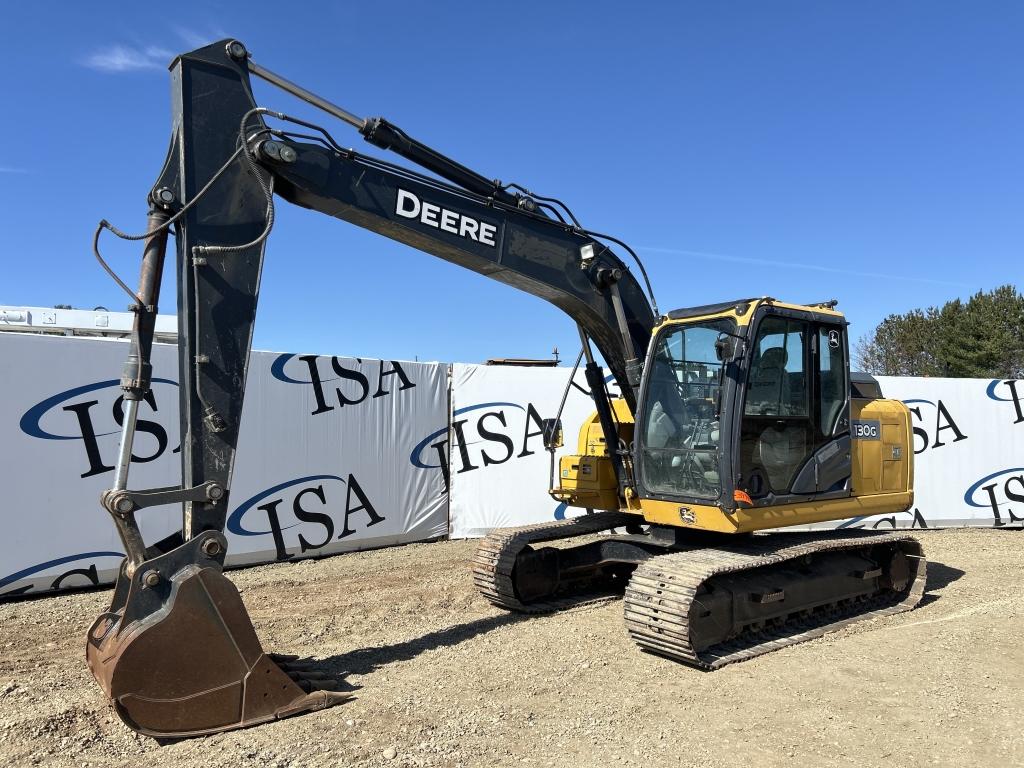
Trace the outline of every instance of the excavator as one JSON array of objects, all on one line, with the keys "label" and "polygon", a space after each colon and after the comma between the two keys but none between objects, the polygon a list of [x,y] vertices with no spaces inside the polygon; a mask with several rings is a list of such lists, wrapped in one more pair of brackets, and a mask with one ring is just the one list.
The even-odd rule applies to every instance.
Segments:
[{"label": "excavator", "polygon": [[[89,667],[125,725],[161,740],[210,734],[331,707],[350,697],[307,660],[265,652],[237,589],[223,572],[228,543],[224,533],[265,244],[274,222],[275,197],[339,218],[549,301],[578,325],[585,378],[596,409],[580,430],[576,454],[554,459],[563,439],[560,417],[544,420],[543,440],[552,457],[551,496],[581,510],[576,518],[493,533],[481,542],[470,567],[477,588],[495,606],[533,614],[582,604],[597,595],[622,594],[627,632],[645,651],[708,670],[815,637],[858,620],[911,609],[922,597],[926,566],[921,544],[907,533],[851,530],[757,533],[772,529],[908,510],[913,503],[913,457],[909,409],[883,397],[876,380],[850,371],[846,320],[833,301],[798,305],[763,296],[659,313],[642,263],[623,241],[585,228],[562,201],[481,175],[422,143],[383,118],[361,118],[256,63],[241,41],[227,39],[179,56],[171,63],[173,123],[167,160],[149,193],[146,231],[131,236],[102,220],[92,243],[99,263],[131,298],[135,322],[121,381],[126,407],[113,486],[101,496],[126,550],[109,608],[90,627],[85,651]],[[136,419],[152,380],[151,351],[167,242],[172,233],[176,244],[182,479],[180,486],[135,490],[127,486]],[[322,125],[256,105],[251,85],[253,75],[356,129],[368,143],[407,160],[400,165],[343,147]],[[98,245],[103,231],[144,243],[138,289],[129,288],[103,258]],[[181,504],[181,531],[147,545],[136,517],[149,507]],[[629,253],[644,284],[612,248]]]}]

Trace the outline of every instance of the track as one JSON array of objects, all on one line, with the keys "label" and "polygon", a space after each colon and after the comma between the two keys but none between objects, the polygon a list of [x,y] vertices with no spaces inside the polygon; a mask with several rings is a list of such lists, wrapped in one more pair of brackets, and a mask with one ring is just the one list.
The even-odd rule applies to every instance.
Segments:
[{"label": "track", "polygon": [[512,575],[518,556],[528,547],[537,543],[581,537],[638,522],[636,515],[614,512],[600,512],[563,521],[509,529],[491,534],[481,541],[474,555],[471,566],[475,585],[488,600],[499,607],[524,613],[548,613],[608,598],[607,594],[586,594],[568,595],[562,598],[526,603],[519,600],[513,585]]},{"label": "track", "polygon": [[[714,546],[698,546],[652,555],[634,570],[625,591],[624,609],[626,626],[632,639],[643,649],[700,668],[713,669],[820,636],[863,619],[912,609],[920,600],[924,590],[926,565],[920,544],[908,534],[874,534],[835,532],[819,534],[771,534],[750,536]],[[617,512],[604,512],[556,523],[544,524],[494,533],[481,541],[472,561],[473,580],[481,593],[496,606],[523,613],[547,613],[606,600],[616,592],[599,580],[534,601],[521,598],[516,589],[514,571],[534,545],[579,538],[636,522],[636,516]]]},{"label": "track", "polygon": [[[636,569],[626,590],[624,611],[628,633],[641,648],[701,668],[714,669],[820,636],[863,619],[909,610],[919,602],[924,592],[926,565],[920,544],[909,535],[887,534],[854,537],[838,534],[808,540],[806,536],[787,534],[757,536],[744,546],[686,551],[656,557]],[[895,567],[864,568],[858,577],[847,575],[845,581],[864,583],[860,589],[813,600],[790,599],[789,591],[798,592],[814,574],[807,560],[815,559],[835,572],[838,559],[856,564],[861,555],[878,557],[885,550],[904,554],[903,562]],[[759,616],[741,617],[743,601],[763,600],[766,607],[777,600],[776,608]],[[723,610],[712,610],[711,592],[716,582],[718,591],[730,592]],[[717,642],[696,643],[702,633],[726,635]],[[715,624],[710,633],[699,624]]]}]

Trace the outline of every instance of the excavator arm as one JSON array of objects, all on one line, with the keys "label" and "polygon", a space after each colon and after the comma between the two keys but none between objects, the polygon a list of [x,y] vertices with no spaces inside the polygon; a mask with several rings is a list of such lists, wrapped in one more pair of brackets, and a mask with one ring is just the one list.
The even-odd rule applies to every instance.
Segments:
[{"label": "excavator arm", "polygon": [[[566,312],[593,341],[615,377],[632,411],[639,379],[639,360],[647,350],[655,315],[638,282],[612,250],[576,226],[542,214],[534,199],[505,192],[497,185],[412,140],[385,121],[351,119],[372,142],[395,150],[456,183],[446,182],[345,149],[323,133],[318,144],[271,132],[255,104],[249,80],[249,59],[236,41],[225,41],[177,58],[172,69],[175,119],[170,153],[150,199],[154,218],[176,216],[181,400],[188,435],[183,452],[184,486],[196,487],[212,480],[227,491],[239,423],[263,257],[273,215],[272,191],[292,203],[340,218],[548,300]],[[191,502],[191,522],[186,515],[186,539],[205,529],[223,528],[225,499]],[[161,238],[156,236],[146,256],[156,261]],[[150,302],[141,302],[140,317],[145,317]],[[237,156],[217,178],[217,173],[231,156]],[[126,382],[143,378],[128,370]],[[291,84],[272,74],[275,82]]]},{"label": "excavator arm", "polygon": [[[154,736],[189,736],[248,725],[337,703],[345,698],[291,660],[264,654],[235,587],[221,574],[227,543],[223,537],[265,247],[274,222],[274,194],[294,204],[334,216],[543,298],[563,310],[577,323],[588,355],[587,375],[605,436],[617,434],[601,371],[588,347],[592,340],[620,386],[629,410],[635,413],[641,366],[657,315],[631,271],[598,236],[561,215],[551,199],[511,191],[418,142],[382,118],[363,120],[254,63],[239,41],[225,40],[179,57],[172,63],[173,129],[167,160],[152,191],[139,289],[132,293],[137,316],[129,356],[121,379],[127,408],[114,486],[102,496],[127,550],[111,608],[91,628],[86,652],[90,667],[126,724]],[[182,486],[138,491],[127,488],[137,407],[151,386],[150,354],[168,233],[172,227],[177,248]],[[256,106],[249,75],[254,74],[356,127],[371,144],[397,153],[433,176],[346,149],[315,124]],[[181,532],[162,542],[145,544],[134,516],[150,506],[177,503],[184,507]],[[620,455],[610,450],[620,487],[629,481]]]}]

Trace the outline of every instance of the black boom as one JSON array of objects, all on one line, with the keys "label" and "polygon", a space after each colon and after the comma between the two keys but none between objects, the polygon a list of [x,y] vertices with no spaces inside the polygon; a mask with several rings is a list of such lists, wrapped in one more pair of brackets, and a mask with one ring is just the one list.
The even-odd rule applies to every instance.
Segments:
[{"label": "black boom", "polygon": [[[150,195],[151,228],[162,224],[161,237],[150,238],[142,272],[157,275],[169,220],[175,226],[178,284],[180,404],[183,423],[183,482],[179,500],[184,506],[183,541],[206,531],[223,531],[232,466],[238,435],[266,236],[273,223],[273,194],[301,206],[337,217],[545,299],[565,311],[597,346],[634,411],[640,366],[656,317],[639,283],[611,249],[576,224],[545,215],[532,197],[515,193],[418,142],[382,118],[362,120],[253,63],[240,42],[226,40],[178,57],[172,65],[173,133],[167,161]],[[323,128],[256,106],[249,81],[252,72],[357,127],[369,142],[402,155],[445,180],[341,148]],[[140,337],[124,374],[126,400],[138,399],[147,391],[150,335],[145,333],[159,290],[158,277],[139,288]],[[114,514],[124,539],[137,539],[133,520]],[[127,509],[123,482],[105,500],[109,511],[117,502]],[[608,412],[602,384],[594,391],[599,411]],[[264,117],[282,120],[284,128],[269,128]]]}]

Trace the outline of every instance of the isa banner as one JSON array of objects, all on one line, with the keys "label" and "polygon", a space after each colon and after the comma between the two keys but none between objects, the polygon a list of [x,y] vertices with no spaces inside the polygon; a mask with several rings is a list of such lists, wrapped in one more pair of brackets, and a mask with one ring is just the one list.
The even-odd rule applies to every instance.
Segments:
[{"label": "isa banner", "polygon": [[[456,364],[452,366],[451,415],[448,476],[451,498],[451,538],[484,536],[492,529],[554,520],[583,513],[582,509],[559,504],[548,495],[550,455],[543,447],[542,419],[554,418],[572,369]],[[556,456],[576,453],[579,428],[594,408],[581,370],[570,387],[562,418],[565,443]]]},{"label": "isa banner", "polygon": [[408,458],[423,435],[446,422],[448,397],[447,364],[256,352],[251,362],[227,529],[235,563],[277,561],[442,537],[447,534],[448,496],[441,467],[412,465]]},{"label": "isa banner", "polygon": [[[422,433],[447,419],[447,365],[254,352],[251,357],[243,421],[228,505],[229,566],[283,560],[439,537],[447,533],[447,492],[440,468],[411,466],[408,457]],[[6,448],[0,471],[4,502],[0,517],[0,596],[108,583],[114,579],[123,552],[112,523],[99,504],[99,494],[111,484],[124,408],[118,377],[128,346],[122,341],[0,333],[0,353],[6,363],[0,369],[0,424]],[[181,482],[176,347],[155,345],[153,392],[142,406],[128,487],[142,489]],[[181,526],[179,507],[148,508],[138,515],[146,541],[155,542]]]},{"label": "isa banner", "polygon": [[902,400],[911,411],[915,460],[914,507],[906,513],[858,518],[843,522],[840,527],[883,528],[895,527],[1018,526],[1024,525],[1024,380],[950,379],[907,377],[879,377],[884,397]]},{"label": "isa banner", "polygon": [[[0,469],[0,596],[101,584],[114,580],[124,552],[108,513],[100,505],[100,494],[112,484],[123,414],[122,392],[119,385],[120,368],[129,349],[126,342],[0,332],[0,430],[6,447]],[[156,343],[153,352],[153,387],[140,409],[129,487],[144,488],[171,485],[180,482],[180,446],[177,423],[178,396],[176,347]],[[137,517],[147,543],[157,541],[181,525],[179,508],[158,507],[142,511]]]},{"label": "isa banner", "polygon": [[[817,524],[811,528],[922,528],[970,526],[995,527],[1024,525],[1024,381],[880,377],[884,396],[904,401],[912,415],[915,462],[915,504],[909,511]],[[452,489],[451,518],[452,536],[482,536],[495,527],[526,525],[580,512],[571,508],[553,513],[546,493],[547,457],[531,447],[530,430],[540,430],[533,417],[553,416],[567,373],[564,369],[525,369],[456,365],[453,369]],[[578,428],[594,407],[580,388],[573,388],[563,421],[567,451],[574,451]],[[514,449],[504,450],[498,434],[525,437]]]}]

